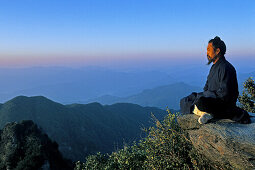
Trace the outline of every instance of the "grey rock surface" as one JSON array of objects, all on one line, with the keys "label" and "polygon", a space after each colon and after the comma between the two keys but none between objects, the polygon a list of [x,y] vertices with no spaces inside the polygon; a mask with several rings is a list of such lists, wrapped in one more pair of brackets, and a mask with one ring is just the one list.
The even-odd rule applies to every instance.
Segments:
[{"label": "grey rock surface", "polygon": [[232,121],[228,119],[213,120],[209,123],[201,125],[197,122],[199,117],[193,114],[188,114],[178,118],[178,121],[181,127],[188,132],[191,141],[194,147],[211,162],[222,167],[226,169],[255,169],[255,117],[252,117],[252,124],[240,124]]}]

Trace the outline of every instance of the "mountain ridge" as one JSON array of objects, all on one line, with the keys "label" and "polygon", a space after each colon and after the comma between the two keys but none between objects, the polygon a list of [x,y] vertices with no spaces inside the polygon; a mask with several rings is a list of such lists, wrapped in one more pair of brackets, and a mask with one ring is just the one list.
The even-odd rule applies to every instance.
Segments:
[{"label": "mountain ridge", "polygon": [[111,105],[103,105],[97,102],[86,104],[78,104],[64,105],[53,101],[43,96],[34,96],[30,97],[24,96],[18,96],[4,103],[0,107],[0,127],[3,128],[7,122],[18,122],[22,120],[33,120],[38,126],[42,128],[43,132],[47,133],[51,139],[55,140],[59,145],[59,149],[64,156],[73,160],[82,160],[86,155],[98,152],[112,152],[116,146],[123,146],[123,141],[130,143],[134,140],[138,140],[144,132],[140,129],[145,126],[147,127],[151,125],[151,111],[155,114],[158,119],[162,119],[166,115],[166,111],[153,107],[143,107],[136,104],[126,103],[118,103]]},{"label": "mountain ridge", "polygon": [[138,104],[142,106],[146,106],[157,107],[162,109],[166,109],[166,107],[177,110],[179,109],[179,101],[183,96],[187,96],[188,95],[194,91],[200,91],[203,89],[202,88],[194,86],[189,85],[183,82],[177,82],[179,83],[175,83],[167,85],[160,86],[153,88],[149,89],[145,89],[141,92],[130,96],[124,97],[120,97],[108,95],[106,95],[86,101],[89,102],[93,102],[97,101],[103,104],[111,104],[119,102],[132,103]]}]

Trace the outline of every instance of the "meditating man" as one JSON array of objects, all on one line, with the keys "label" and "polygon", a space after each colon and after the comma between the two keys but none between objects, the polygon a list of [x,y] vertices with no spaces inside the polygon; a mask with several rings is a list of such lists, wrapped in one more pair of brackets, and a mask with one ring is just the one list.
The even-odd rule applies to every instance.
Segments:
[{"label": "meditating man", "polygon": [[236,106],[237,99],[239,94],[238,90],[238,86],[235,68],[225,59],[226,46],[224,42],[217,36],[215,38],[210,40],[207,47],[207,53],[208,65],[213,64],[208,75],[206,83],[204,87],[203,92],[197,93],[194,92],[190,95],[181,99],[180,103],[181,111],[184,114],[194,113],[201,117],[197,121],[201,124],[207,123],[211,118],[222,119],[227,118],[242,123],[250,123],[250,117],[246,111]]}]

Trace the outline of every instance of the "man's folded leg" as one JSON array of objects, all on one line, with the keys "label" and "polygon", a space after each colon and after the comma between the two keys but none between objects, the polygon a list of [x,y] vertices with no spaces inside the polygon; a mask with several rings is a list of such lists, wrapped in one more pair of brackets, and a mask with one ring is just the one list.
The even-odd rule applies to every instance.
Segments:
[{"label": "man's folded leg", "polygon": [[202,111],[210,114],[215,118],[225,118],[229,117],[229,113],[226,112],[226,104],[223,103],[220,99],[208,97],[201,97],[196,101],[195,105],[199,108],[198,109]]},{"label": "man's folded leg", "polygon": [[200,116],[198,120],[199,123],[201,124],[205,124],[206,123],[214,117],[210,114],[206,112],[202,111],[201,112],[195,104],[194,107],[193,113],[199,116]]}]

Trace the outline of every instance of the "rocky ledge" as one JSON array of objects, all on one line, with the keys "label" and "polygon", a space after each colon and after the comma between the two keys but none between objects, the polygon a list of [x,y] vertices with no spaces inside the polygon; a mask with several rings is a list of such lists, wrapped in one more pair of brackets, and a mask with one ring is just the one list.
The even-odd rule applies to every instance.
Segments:
[{"label": "rocky ledge", "polygon": [[[209,123],[202,125],[198,124],[198,116],[191,114],[187,115],[181,116],[178,118],[178,122],[182,128],[188,132],[190,139],[195,148],[203,155],[212,163],[219,166],[225,169],[255,169],[255,117],[252,117],[252,124],[240,124],[232,121],[228,119],[217,120],[213,120]],[[251,115],[254,116],[255,114]]]}]

